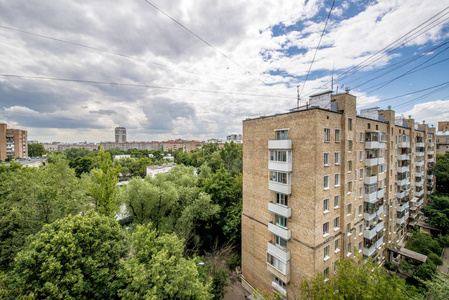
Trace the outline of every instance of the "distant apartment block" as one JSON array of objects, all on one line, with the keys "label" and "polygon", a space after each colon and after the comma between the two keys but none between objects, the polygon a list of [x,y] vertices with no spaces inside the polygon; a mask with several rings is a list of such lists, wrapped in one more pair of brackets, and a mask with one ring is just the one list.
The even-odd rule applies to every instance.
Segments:
[{"label": "distant apartment block", "polygon": [[147,166],[146,169],[146,176],[153,177],[155,177],[156,174],[164,173],[168,173],[175,165],[174,163],[170,163],[166,164],[158,165]]},{"label": "distant apartment block", "polygon": [[126,128],[124,127],[116,127],[115,130],[115,142],[118,143],[123,143],[127,141],[126,136]]},{"label": "distant apartment block", "polygon": [[436,134],[436,141],[437,147],[436,149],[437,153],[444,154],[449,151],[449,121],[444,121],[446,122],[438,122],[438,131]]},{"label": "distant apartment block", "polygon": [[250,119],[243,121],[243,201],[242,224],[242,283],[249,290],[255,289],[278,293],[284,299],[296,299],[298,283],[319,273],[330,278],[336,271],[334,263],[343,258],[368,257],[381,264],[398,253],[388,249],[394,246],[402,246],[408,227],[418,225],[420,208],[426,204],[428,195],[433,193],[435,188],[435,177],[428,173],[428,168],[435,163],[435,128],[430,129],[424,124],[416,124],[414,119],[397,118],[394,111],[375,108],[363,110],[357,115],[356,106],[356,97],[348,93],[335,95],[330,91],[311,96],[308,106],[296,108],[290,112]]},{"label": "distant apartment block", "polygon": [[177,140],[171,140],[163,142],[163,151],[165,152],[172,151],[176,151],[183,148],[183,152],[185,152],[189,153],[198,149],[202,147],[203,143],[202,142],[193,140],[191,141],[179,139],[175,139]]},{"label": "distant apartment block", "polygon": [[[80,149],[84,148],[85,149],[90,151],[99,149],[98,148],[98,145],[91,143],[90,144],[86,143],[81,143],[77,144],[61,144],[57,145],[58,147],[58,151],[63,152],[69,149],[75,148]],[[45,146],[44,147],[45,149]]]},{"label": "distant apartment block", "polygon": [[27,152],[28,148],[27,137],[27,131],[22,130],[18,129],[8,129],[6,124],[2,123],[0,126],[0,160],[6,160],[8,157],[13,158],[28,158]]},{"label": "distant apartment block", "polygon": [[231,141],[237,142],[241,142],[243,138],[242,134],[232,134],[227,136],[226,137],[226,141],[230,142]]},{"label": "distant apartment block", "polygon": [[101,142],[101,146],[103,146],[104,150],[109,150],[119,148],[117,149],[123,150],[125,151],[134,149],[141,150],[150,150],[148,151],[158,150],[162,149],[163,145],[163,143],[161,142],[157,142],[153,141],[151,142],[124,142],[120,143],[112,142]]}]

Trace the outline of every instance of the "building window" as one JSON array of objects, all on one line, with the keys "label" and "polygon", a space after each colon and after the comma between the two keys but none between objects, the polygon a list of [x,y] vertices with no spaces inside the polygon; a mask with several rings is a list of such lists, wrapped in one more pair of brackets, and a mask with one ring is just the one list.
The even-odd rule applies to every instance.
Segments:
[{"label": "building window", "polygon": [[330,246],[328,245],[329,246],[325,246],[324,249],[324,259],[325,261],[329,259],[330,258],[329,254]]},{"label": "building window", "polygon": [[329,267],[328,267],[324,269],[323,274],[326,281],[329,277]]},{"label": "building window", "polygon": [[325,175],[324,178],[324,189],[329,189],[329,175]]},{"label": "building window", "polygon": [[334,231],[338,230],[340,225],[338,224],[340,224],[339,221],[339,217],[335,217],[337,218],[334,218]]},{"label": "building window", "polygon": [[284,289],[286,288],[286,283],[276,276],[274,274],[274,282],[278,284],[278,285]]},{"label": "building window", "polygon": [[347,214],[350,215],[351,213],[351,208],[352,204],[351,203],[347,205]]},{"label": "building window", "polygon": [[267,256],[267,262],[282,273],[285,273],[286,269],[286,265],[280,260],[274,256],[273,256],[269,254]]},{"label": "building window", "polygon": [[367,123],[367,129],[371,129],[371,124],[369,123]]},{"label": "building window", "polygon": [[271,150],[270,153],[270,160],[272,161],[287,162],[287,151],[283,150]]},{"label": "building window", "polygon": [[349,161],[348,162],[348,173],[352,172],[352,160],[351,160]]},{"label": "building window", "polygon": [[358,208],[358,215],[361,216],[362,214],[362,206],[361,204]]},{"label": "building window", "polygon": [[276,235],[275,236],[275,242],[276,246],[281,247],[279,248],[286,249],[287,247],[287,240],[286,240],[283,238]]},{"label": "building window", "polygon": [[326,128],[324,130],[324,142],[330,142],[330,129]]},{"label": "building window", "polygon": [[288,140],[288,130],[277,130],[276,133],[276,140]]},{"label": "building window", "polygon": [[360,132],[360,142],[363,143],[364,141],[364,133],[362,132]]},{"label": "building window", "polygon": [[363,169],[362,167],[359,171],[360,176],[360,180],[364,179],[363,178]]},{"label": "building window", "polygon": [[340,142],[340,129],[335,129],[335,142]]},{"label": "building window", "polygon": [[363,232],[363,221],[359,226],[359,234],[360,236]]},{"label": "building window", "polygon": [[338,165],[340,164],[340,152],[335,152],[335,164]]},{"label": "building window", "polygon": [[359,254],[362,250],[362,242],[359,242],[358,246],[359,252]]},{"label": "building window", "polygon": [[329,166],[329,153],[324,153],[324,164],[325,166]]},{"label": "building window", "polygon": [[327,198],[328,199],[324,199],[323,202],[323,212],[325,213],[329,212],[329,199]]},{"label": "building window", "polygon": [[340,239],[336,239],[335,242],[335,252],[338,252],[340,249]]},{"label": "building window", "polygon": [[360,150],[359,155],[359,160],[362,161],[363,161],[363,150]]},{"label": "building window", "polygon": [[329,222],[325,222],[323,225],[323,236],[325,236],[329,235]]},{"label": "building window", "polygon": [[288,173],[275,171],[270,171],[270,181],[278,182],[279,183],[287,184],[289,183],[288,176],[289,178]]},{"label": "building window", "polygon": [[276,193],[276,204],[285,205],[283,206],[288,206],[288,195],[283,194],[279,193]]},{"label": "building window", "polygon": [[284,217],[279,215],[275,214],[275,219],[276,225],[283,227],[287,227],[287,218]]},{"label": "building window", "polygon": [[348,243],[348,244],[347,248],[348,246],[347,251],[348,255],[352,254],[351,253],[352,244],[350,243]]},{"label": "building window", "polygon": [[338,208],[339,206],[339,195],[335,196],[334,197],[334,208]]},{"label": "building window", "polygon": [[352,140],[348,140],[348,152],[352,152],[352,147],[353,145]]},{"label": "building window", "polygon": [[335,175],[335,187],[341,186],[340,185],[340,175],[341,174],[337,173]]},{"label": "building window", "polygon": [[351,222],[347,223],[347,227],[346,230],[349,236],[351,233],[351,223],[349,223]]},{"label": "building window", "polygon": [[352,181],[349,181],[348,184],[348,193],[349,195],[352,191]]},{"label": "building window", "polygon": [[352,126],[353,128],[352,124],[352,120],[353,122],[352,118],[348,118],[348,130],[351,131],[352,131]]}]

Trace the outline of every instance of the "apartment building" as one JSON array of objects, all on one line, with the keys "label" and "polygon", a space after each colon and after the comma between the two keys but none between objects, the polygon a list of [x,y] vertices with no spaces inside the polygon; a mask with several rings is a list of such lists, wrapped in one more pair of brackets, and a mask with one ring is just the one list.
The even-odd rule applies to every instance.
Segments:
[{"label": "apartment building", "polygon": [[449,124],[448,120],[443,122],[438,122],[438,130],[436,134],[436,142],[437,146],[436,149],[437,153],[444,154],[448,152],[449,152]]},{"label": "apartment building", "polygon": [[171,151],[175,151],[183,148],[183,152],[185,152],[189,153],[198,149],[202,147],[203,143],[199,141],[191,140],[193,141],[178,139],[174,140],[170,140],[163,142],[163,151],[166,152]]},{"label": "apartment building", "polygon": [[102,142],[100,143],[104,150],[109,150],[119,148],[117,149],[123,150],[125,151],[134,149],[141,150],[147,150],[151,151],[155,150],[159,150],[163,148],[163,143],[161,142],[151,141],[153,142],[145,141],[134,141],[130,142],[122,142],[118,143],[114,142]]},{"label": "apartment building", "polygon": [[243,120],[243,201],[242,224],[242,283],[249,290],[256,289],[275,292],[286,299],[298,298],[298,286],[301,281],[320,273],[329,278],[335,271],[335,262],[343,258],[369,257],[381,264],[388,258],[388,248],[402,243],[408,226],[416,225],[419,218],[418,210],[427,202],[427,195],[434,191],[434,177],[426,173],[428,166],[434,163],[435,129],[429,129],[425,124],[417,125],[413,119],[397,118],[392,110],[369,109],[356,113],[356,97],[348,93],[334,95],[330,91],[311,96],[308,106],[298,108],[286,113]]},{"label": "apartment building", "polygon": [[6,160],[8,157],[13,158],[24,158],[28,157],[27,153],[28,149],[27,136],[27,131],[22,130],[18,129],[8,129],[7,124],[1,123],[0,126],[0,160]]},{"label": "apartment building", "polygon": [[115,142],[118,143],[123,143],[127,141],[126,136],[126,128],[124,127],[116,127],[115,130]]}]

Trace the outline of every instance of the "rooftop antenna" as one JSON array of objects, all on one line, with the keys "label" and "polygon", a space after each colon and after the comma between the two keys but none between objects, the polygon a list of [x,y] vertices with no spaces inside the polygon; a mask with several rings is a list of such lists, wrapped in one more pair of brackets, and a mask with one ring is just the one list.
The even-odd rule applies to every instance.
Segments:
[{"label": "rooftop antenna", "polygon": [[297,109],[299,109],[300,96],[299,89],[300,85],[297,85]]}]

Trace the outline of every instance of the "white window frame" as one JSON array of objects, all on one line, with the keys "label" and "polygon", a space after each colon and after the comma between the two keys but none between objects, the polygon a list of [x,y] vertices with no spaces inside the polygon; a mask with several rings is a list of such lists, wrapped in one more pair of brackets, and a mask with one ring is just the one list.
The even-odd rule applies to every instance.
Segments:
[{"label": "white window frame", "polygon": [[[330,188],[330,175],[324,175],[323,180],[324,190],[329,190]],[[327,187],[326,184],[326,177],[327,179]]]},{"label": "white window frame", "polygon": [[328,143],[329,141],[330,143],[330,128],[324,128],[324,142]]},{"label": "white window frame", "polygon": [[[323,154],[324,166],[329,166],[330,164],[330,152],[324,152]],[[327,156],[327,161],[326,159]]]},{"label": "white window frame", "polygon": [[[339,208],[340,202],[340,195],[336,195],[335,197],[334,195],[334,209],[335,209]],[[335,205],[335,199],[337,199],[337,205]]]},{"label": "white window frame", "polygon": [[326,245],[328,246],[325,246],[323,250],[325,251],[323,251],[324,253],[324,261],[328,261],[326,260],[330,259],[330,255],[329,257],[330,251],[330,245]]},{"label": "white window frame", "polygon": [[327,198],[323,200],[323,213],[328,213],[329,211],[329,198]]},{"label": "white window frame", "polygon": [[[340,230],[340,225],[339,227],[340,223],[339,216],[338,216],[334,218],[334,231],[336,231]],[[338,226],[335,226],[336,225]]]},{"label": "white window frame", "polygon": [[[341,129],[335,129],[335,142],[338,143],[341,141]],[[338,131],[338,135],[337,134]],[[338,140],[337,139],[338,136]]]},{"label": "white window frame", "polygon": [[[341,157],[339,150],[338,152],[336,152],[334,153],[335,165],[340,165]],[[338,157],[338,162],[337,160]]]},{"label": "white window frame", "polygon": [[341,179],[340,173],[335,173],[334,176],[335,183],[334,184],[335,187],[339,187],[340,185],[340,180],[341,182],[340,177]]},{"label": "white window frame", "polygon": [[[323,225],[323,237],[325,237],[329,235],[329,222],[324,222]],[[327,231],[325,231],[325,225],[327,225]]]}]

